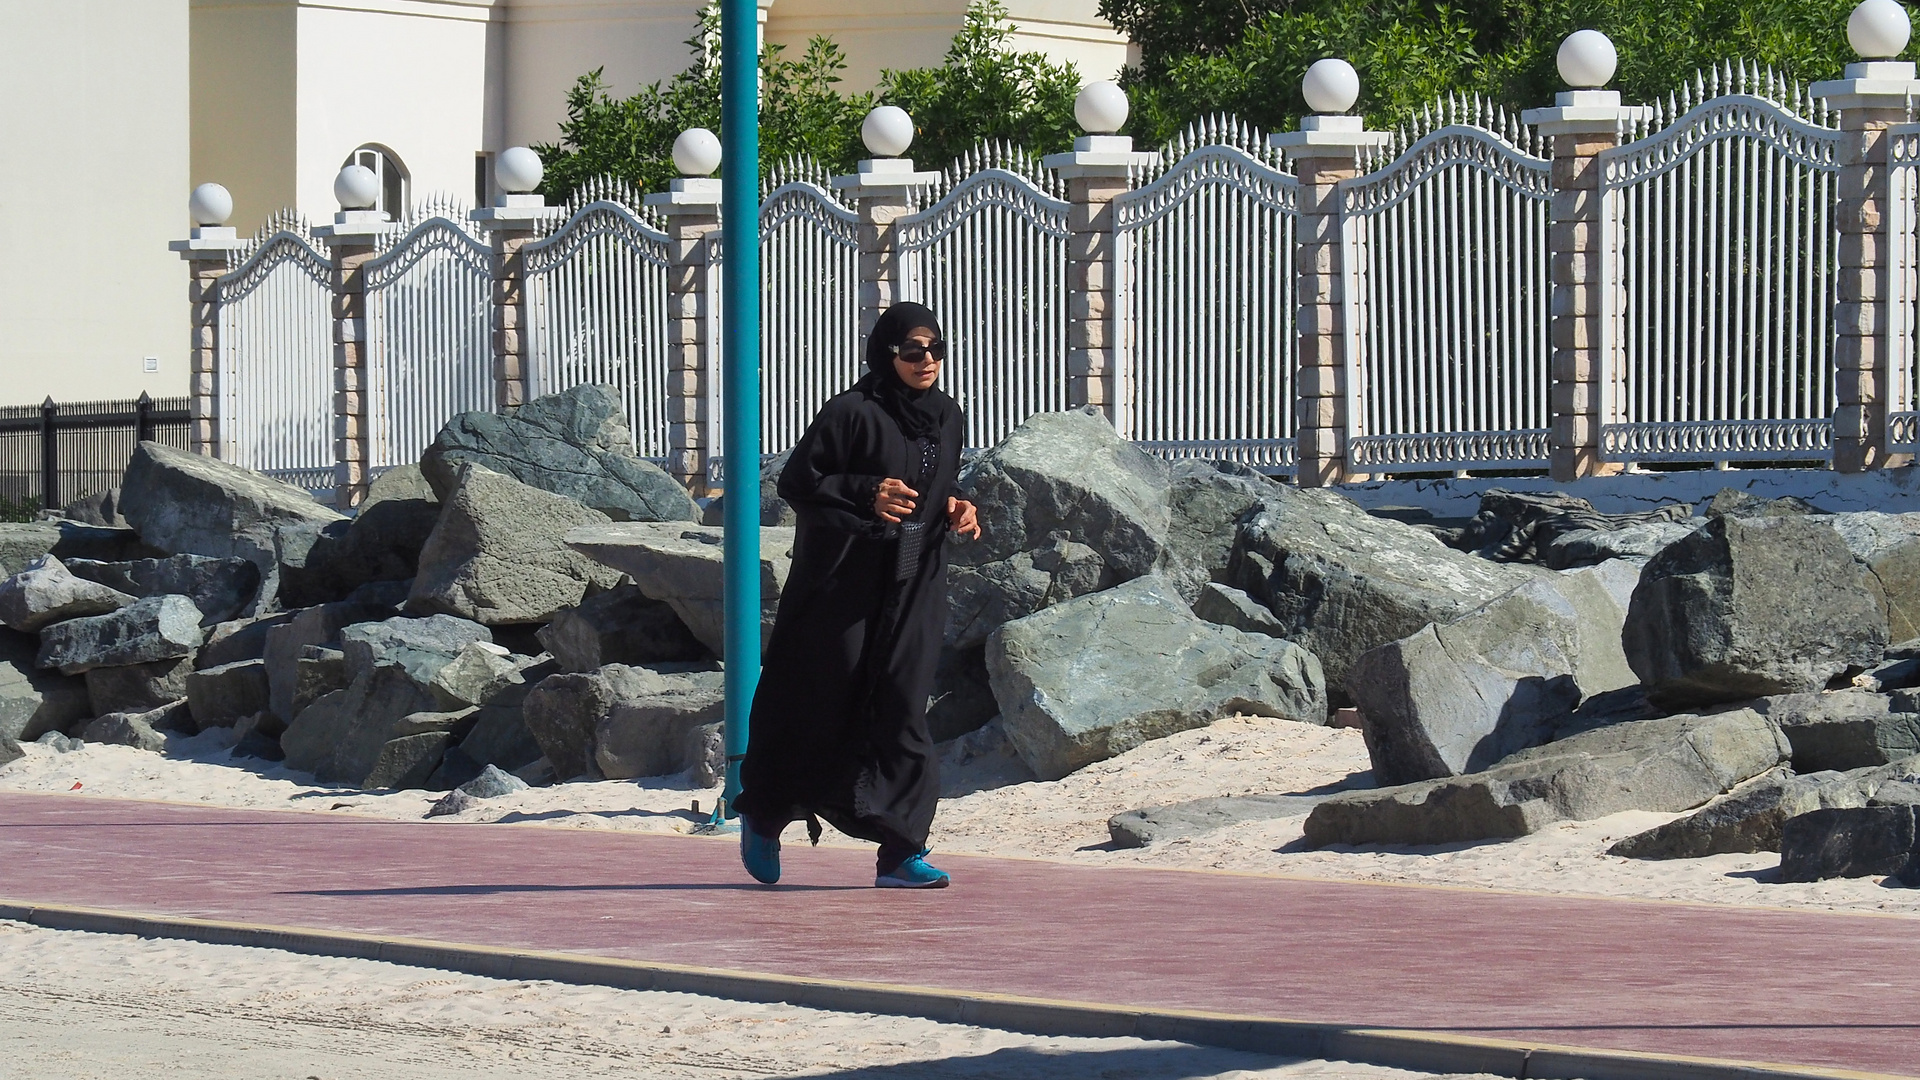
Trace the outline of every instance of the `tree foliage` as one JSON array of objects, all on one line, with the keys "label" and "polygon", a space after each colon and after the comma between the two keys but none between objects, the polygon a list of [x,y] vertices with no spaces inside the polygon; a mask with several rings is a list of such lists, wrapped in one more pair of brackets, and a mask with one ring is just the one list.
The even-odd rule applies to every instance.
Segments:
[{"label": "tree foliage", "polygon": [[[788,58],[782,45],[769,45],[761,55],[760,172],[763,177],[778,162],[796,154],[809,156],[836,173],[850,172],[865,153],[859,137],[860,122],[876,103],[904,107],[916,120],[915,158],[939,166],[986,139],[1009,139],[1036,153],[1068,148],[1075,130],[1071,108],[1081,80],[1071,66],[1053,64],[1041,53],[1012,50],[1006,8],[997,0],[980,0],[970,5],[964,25],[939,67],[885,72],[875,93],[843,94],[839,87],[846,64],[842,49],[826,37],[815,37],[797,58]],[[662,190],[676,175],[670,147],[681,131],[698,126],[721,132],[718,14],[711,6],[703,12],[700,32],[687,42],[693,63],[672,79],[654,83],[628,98],[614,98],[600,68],[580,77],[570,91],[558,142],[533,146],[547,169],[541,190],[550,200],[561,201],[592,177],[616,176],[642,191]]]},{"label": "tree foliage", "polygon": [[1290,129],[1307,110],[1299,89],[1300,78],[1312,62],[1332,55],[1350,60],[1362,76],[1361,109],[1375,126],[1396,124],[1447,93],[1479,93],[1515,109],[1549,105],[1561,85],[1554,63],[1559,42],[1571,31],[1592,26],[1610,35],[1621,57],[1613,86],[1631,103],[1663,97],[1696,71],[1724,60],[1755,61],[1802,80],[1837,77],[1851,57],[1844,26],[1855,0],[1101,0],[1100,12],[1140,45],[1142,62],[1123,77],[1135,104],[1129,131],[1144,143],[1157,143],[1197,116],[1226,110],[1273,130]]}]

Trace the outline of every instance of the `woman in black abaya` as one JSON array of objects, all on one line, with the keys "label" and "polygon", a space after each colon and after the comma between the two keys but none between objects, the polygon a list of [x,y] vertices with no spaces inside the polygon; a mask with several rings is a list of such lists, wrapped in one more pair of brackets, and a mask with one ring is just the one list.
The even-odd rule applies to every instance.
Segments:
[{"label": "woman in black abaya", "polygon": [[950,397],[934,388],[946,350],[935,315],[920,304],[901,303],[883,312],[866,344],[866,375],[824,406],[790,456],[777,488],[798,516],[792,567],[781,598],[751,714],[749,748],[741,769],[741,859],[752,876],[770,885],[779,879],[779,833],[790,821],[806,820],[817,843],[820,817],[847,835],[878,844],[877,887],[944,888],[950,878],[924,861],[940,785],[924,713],[947,617],[944,542],[948,531],[978,537],[975,507],[952,496],[963,435],[962,411]]}]

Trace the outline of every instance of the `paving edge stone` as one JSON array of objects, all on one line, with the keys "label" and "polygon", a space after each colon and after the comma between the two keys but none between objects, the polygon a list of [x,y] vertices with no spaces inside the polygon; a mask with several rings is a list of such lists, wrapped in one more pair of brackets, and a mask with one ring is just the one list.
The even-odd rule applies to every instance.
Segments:
[{"label": "paving edge stone", "polygon": [[1349,1028],[1331,1024],[1194,1011],[1158,1010],[921,987],[807,978],[601,957],[257,924],[147,915],[63,905],[0,901],[0,918],[47,928],[276,949],[293,953],[372,960],[487,977],[694,994],[725,999],[912,1017],[1054,1037],[1127,1037],[1178,1042],[1289,1057],[1327,1059],[1434,1072],[1478,1072],[1524,1080],[1911,1080],[1892,1074],[1533,1044],[1392,1029]]}]

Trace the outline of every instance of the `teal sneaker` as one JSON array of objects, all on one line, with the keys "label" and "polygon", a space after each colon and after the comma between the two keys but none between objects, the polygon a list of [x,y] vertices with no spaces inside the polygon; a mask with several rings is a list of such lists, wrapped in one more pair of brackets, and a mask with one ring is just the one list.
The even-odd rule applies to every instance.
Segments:
[{"label": "teal sneaker", "polygon": [[760,883],[768,885],[776,884],[780,880],[781,872],[779,859],[780,843],[778,836],[764,837],[756,831],[743,814],[740,819],[740,851],[742,864],[749,874]]},{"label": "teal sneaker", "polygon": [[876,876],[875,883],[876,888],[900,888],[915,889],[944,888],[950,885],[950,876],[926,862],[924,857],[930,854],[930,850],[924,850],[909,858],[891,872]]}]

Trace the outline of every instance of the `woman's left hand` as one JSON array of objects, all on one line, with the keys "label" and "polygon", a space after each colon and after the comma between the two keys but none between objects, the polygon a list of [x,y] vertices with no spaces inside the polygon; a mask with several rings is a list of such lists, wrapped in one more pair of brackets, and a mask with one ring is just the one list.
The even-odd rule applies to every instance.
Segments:
[{"label": "woman's left hand", "polygon": [[947,501],[947,512],[950,528],[957,534],[970,539],[978,539],[981,533],[975,505],[966,500],[950,497]]}]

